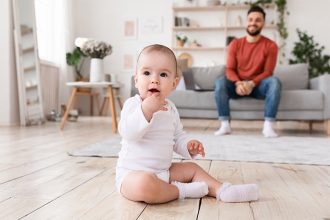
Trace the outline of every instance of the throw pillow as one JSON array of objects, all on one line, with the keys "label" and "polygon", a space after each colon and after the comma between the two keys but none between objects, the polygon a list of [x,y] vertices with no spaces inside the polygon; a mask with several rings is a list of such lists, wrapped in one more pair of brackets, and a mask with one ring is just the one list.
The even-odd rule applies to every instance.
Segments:
[{"label": "throw pillow", "polygon": [[189,68],[187,69],[183,72],[183,76],[185,84],[186,89],[189,90],[195,90],[195,86],[194,77],[192,71],[192,70],[193,69]]},{"label": "throw pillow", "polygon": [[309,81],[308,72],[308,64],[300,63],[302,64],[282,65],[277,65],[274,71],[274,76],[278,77],[282,84],[282,89],[285,90],[292,90],[307,89],[308,87],[308,79]]},{"label": "throw pillow", "polygon": [[186,87],[184,77],[181,77],[179,82],[176,88],[176,90],[186,90]]}]

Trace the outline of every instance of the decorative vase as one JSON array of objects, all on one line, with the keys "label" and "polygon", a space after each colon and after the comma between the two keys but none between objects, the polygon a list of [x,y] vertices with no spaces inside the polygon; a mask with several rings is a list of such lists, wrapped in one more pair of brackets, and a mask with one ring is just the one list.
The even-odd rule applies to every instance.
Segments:
[{"label": "decorative vase", "polygon": [[90,82],[104,82],[105,78],[105,76],[103,68],[103,59],[96,58],[92,58],[91,60],[90,71]]}]

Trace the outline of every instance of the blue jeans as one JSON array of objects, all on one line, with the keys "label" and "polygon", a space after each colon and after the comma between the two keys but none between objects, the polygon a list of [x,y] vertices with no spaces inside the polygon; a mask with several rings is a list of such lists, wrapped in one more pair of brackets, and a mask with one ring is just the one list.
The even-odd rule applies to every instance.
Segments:
[{"label": "blue jeans", "polygon": [[[253,90],[250,95],[246,96],[248,97],[265,100],[265,104],[264,113],[265,120],[274,121],[277,113],[280,100],[281,90],[281,84],[278,78],[272,76],[262,80]],[[236,99],[245,97],[245,96],[241,96],[237,94],[235,90],[236,88],[234,82],[230,81],[225,77],[223,77],[215,81],[215,98],[218,111],[219,119],[222,120],[229,120],[230,118],[229,99],[231,98]]]}]

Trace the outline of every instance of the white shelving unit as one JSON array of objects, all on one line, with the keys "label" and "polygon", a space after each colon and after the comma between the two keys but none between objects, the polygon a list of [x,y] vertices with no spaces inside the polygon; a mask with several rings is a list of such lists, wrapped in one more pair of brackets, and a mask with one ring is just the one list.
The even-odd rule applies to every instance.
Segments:
[{"label": "white shelving unit", "polygon": [[[192,66],[205,66],[219,64],[225,64],[227,48],[226,42],[228,37],[232,36],[239,37],[245,36],[246,32],[245,28],[246,14],[249,8],[249,5],[241,4],[227,4],[229,5],[209,6],[191,6],[187,7],[173,6],[172,47],[178,57],[183,53],[192,57]],[[278,36],[276,24],[277,15],[276,4],[271,4],[263,6],[266,12],[266,24],[262,34],[278,42]],[[184,35],[188,37],[188,42],[182,47],[178,47],[176,41],[176,35]],[[191,44],[194,40],[202,46],[198,46]]]},{"label": "white shelving unit", "polygon": [[19,102],[20,112],[20,123],[25,126],[29,125],[40,124],[44,122],[44,118],[42,98],[41,90],[40,75],[39,60],[36,35],[35,32],[35,25],[34,2],[33,0],[13,0],[14,29],[15,43],[16,64],[18,85]]}]

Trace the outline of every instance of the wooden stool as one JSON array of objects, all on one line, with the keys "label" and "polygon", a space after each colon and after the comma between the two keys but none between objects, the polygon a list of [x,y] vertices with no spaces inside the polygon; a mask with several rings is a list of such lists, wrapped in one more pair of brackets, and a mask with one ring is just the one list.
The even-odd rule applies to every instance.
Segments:
[{"label": "wooden stool", "polygon": [[[116,98],[119,105],[121,111],[122,110],[123,104],[121,99],[121,95],[120,97],[119,92],[121,85],[120,83],[117,83],[112,86],[112,87],[115,91],[115,100]],[[106,115],[108,108],[109,96],[107,95],[105,95],[100,109],[99,114],[100,116],[105,115]]]},{"label": "wooden stool", "polygon": [[94,100],[95,100],[97,108],[98,110],[99,108],[99,101],[98,96],[99,98],[99,93],[95,92],[94,94],[92,91],[93,90],[85,90],[87,91],[82,90],[82,91],[78,89],[78,92],[77,90],[76,95],[82,95],[89,96],[90,98],[90,115],[93,116],[93,108],[94,110],[93,106]]}]

